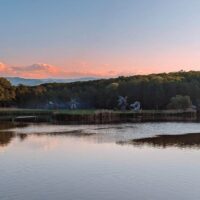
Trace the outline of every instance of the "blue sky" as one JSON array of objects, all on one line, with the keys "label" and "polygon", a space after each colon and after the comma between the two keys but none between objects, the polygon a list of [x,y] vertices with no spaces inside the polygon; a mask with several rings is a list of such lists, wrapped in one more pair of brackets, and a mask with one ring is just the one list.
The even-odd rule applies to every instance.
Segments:
[{"label": "blue sky", "polygon": [[167,71],[188,70],[193,69],[198,71],[200,64],[200,1],[194,0],[121,0],[0,0],[0,61],[3,74],[25,76],[33,69],[33,76],[36,77],[40,75],[50,77],[55,75],[56,77],[71,76],[84,76],[88,75],[105,76],[112,76],[141,73],[146,73]]}]

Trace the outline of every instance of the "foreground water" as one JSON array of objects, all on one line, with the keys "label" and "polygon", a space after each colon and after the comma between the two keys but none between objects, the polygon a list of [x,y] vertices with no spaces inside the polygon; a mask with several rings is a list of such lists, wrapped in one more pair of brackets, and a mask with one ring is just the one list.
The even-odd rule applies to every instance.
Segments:
[{"label": "foreground water", "polygon": [[8,124],[1,125],[0,136],[0,200],[98,200],[167,200],[171,199],[176,200],[200,200],[200,194],[200,124],[196,123],[144,123],[141,124],[99,125],[70,126],[72,125],[53,125],[43,124],[27,125],[19,124],[16,126]]}]

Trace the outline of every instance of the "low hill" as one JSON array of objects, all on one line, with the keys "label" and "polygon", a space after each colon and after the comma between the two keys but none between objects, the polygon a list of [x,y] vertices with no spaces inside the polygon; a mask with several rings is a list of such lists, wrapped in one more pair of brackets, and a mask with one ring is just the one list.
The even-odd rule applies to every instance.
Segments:
[{"label": "low hill", "polygon": [[17,77],[5,77],[6,79],[10,81],[12,85],[17,86],[21,84],[24,85],[30,86],[34,86],[46,83],[67,83],[81,81],[95,80],[98,78],[92,77],[75,78],[74,79],[70,78],[71,79],[28,79]]}]

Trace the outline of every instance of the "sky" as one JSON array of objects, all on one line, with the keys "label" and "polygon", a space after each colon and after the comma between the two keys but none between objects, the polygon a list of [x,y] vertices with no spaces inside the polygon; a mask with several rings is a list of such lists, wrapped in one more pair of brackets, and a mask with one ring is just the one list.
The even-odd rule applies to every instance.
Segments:
[{"label": "sky", "polygon": [[28,78],[51,78],[86,77],[107,77],[128,76],[138,74],[144,74],[185,70],[200,70],[200,0],[103,0],[0,0],[0,76],[16,76]]}]

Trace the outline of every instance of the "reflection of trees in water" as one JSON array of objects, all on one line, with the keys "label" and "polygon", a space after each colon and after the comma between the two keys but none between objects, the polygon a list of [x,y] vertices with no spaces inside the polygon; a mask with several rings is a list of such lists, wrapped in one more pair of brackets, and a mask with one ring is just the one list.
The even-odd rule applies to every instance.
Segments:
[{"label": "reflection of trees in water", "polygon": [[21,140],[19,141],[24,141],[28,136],[32,135],[41,136],[45,135],[52,136],[72,136],[81,137],[90,136],[94,134],[95,133],[89,133],[85,132],[82,130],[73,130],[69,131],[61,132],[44,133],[46,132],[37,133],[27,134],[21,133],[17,133],[17,134],[13,132],[6,131],[4,132],[0,132],[0,147],[2,146],[6,146],[16,137],[17,137]]},{"label": "reflection of trees in water", "polygon": [[0,146],[7,146],[15,136],[16,135],[12,132],[0,132]]},{"label": "reflection of trees in water", "polygon": [[18,136],[20,139],[22,141],[26,139],[28,135],[26,134],[19,134]]},{"label": "reflection of trees in water", "polygon": [[17,126],[13,123],[7,122],[3,122],[5,123],[0,123],[0,130],[4,130],[16,127]]},{"label": "reflection of trees in water", "polygon": [[195,148],[200,148],[200,133],[191,133],[191,134],[173,135],[159,135],[155,137],[149,138],[136,139],[132,140],[129,142],[127,143],[139,146],[144,145],[150,145],[156,147],[164,147],[162,148],[171,147],[188,148],[197,147]]},{"label": "reflection of trees in water", "polygon": [[13,139],[16,137],[20,138],[21,141],[25,140],[28,135],[26,134],[19,134],[17,135],[12,132],[0,132],[0,147],[2,146],[4,147],[8,145],[12,140]]},{"label": "reflection of trees in water", "polygon": [[17,136],[19,137],[21,141],[25,139],[27,136],[27,134],[20,134],[16,135],[14,132],[4,131],[2,131],[8,129],[12,128],[21,127],[25,127],[28,125],[26,124],[21,123],[17,124],[19,123],[4,122],[2,123],[0,123],[0,130],[3,130],[1,131],[0,132],[0,146],[6,146],[11,142],[13,138]]},{"label": "reflection of trees in water", "polygon": [[1,122],[0,125],[0,130],[5,130],[13,128],[21,128],[29,126],[27,125],[29,124],[21,123],[17,123],[5,122]]}]

